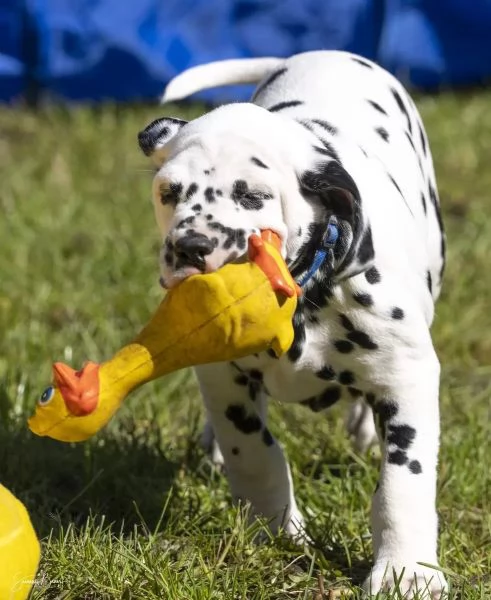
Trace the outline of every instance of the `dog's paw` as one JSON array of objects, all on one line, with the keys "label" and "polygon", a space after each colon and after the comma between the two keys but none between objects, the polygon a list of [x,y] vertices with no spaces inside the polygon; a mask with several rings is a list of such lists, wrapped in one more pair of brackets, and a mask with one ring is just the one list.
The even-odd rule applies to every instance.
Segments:
[{"label": "dog's paw", "polygon": [[415,599],[420,600],[444,600],[447,596],[447,583],[441,571],[417,564],[403,566],[395,566],[384,562],[374,566],[362,589],[369,596],[375,596],[381,592],[396,592],[396,598],[400,597],[409,600]]},{"label": "dog's paw", "polygon": [[303,516],[299,510],[296,507],[289,516],[288,522],[281,526],[286,535],[292,539],[296,543],[300,545],[310,543],[311,541],[305,529],[305,521]]}]

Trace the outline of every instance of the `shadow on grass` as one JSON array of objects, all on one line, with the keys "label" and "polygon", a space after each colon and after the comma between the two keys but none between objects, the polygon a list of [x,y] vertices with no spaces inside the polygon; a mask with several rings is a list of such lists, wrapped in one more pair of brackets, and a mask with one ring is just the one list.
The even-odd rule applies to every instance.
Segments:
[{"label": "shadow on grass", "polygon": [[163,507],[170,502],[179,502],[179,492],[173,487],[180,471],[196,469],[201,458],[199,451],[191,440],[181,462],[167,454],[158,426],[149,424],[137,431],[133,421],[121,419],[116,426],[105,431],[103,436],[78,444],[69,444],[35,436],[26,428],[0,427],[0,466],[1,482],[25,503],[39,536],[43,537],[69,525],[82,526],[90,515],[104,515],[105,520],[124,533],[133,531],[135,525],[145,524],[151,531],[162,516]]}]

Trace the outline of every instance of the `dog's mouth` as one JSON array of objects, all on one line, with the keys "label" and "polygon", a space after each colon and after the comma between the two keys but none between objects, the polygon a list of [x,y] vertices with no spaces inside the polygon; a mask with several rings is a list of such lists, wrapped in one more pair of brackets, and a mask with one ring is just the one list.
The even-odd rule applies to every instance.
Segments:
[{"label": "dog's mouth", "polygon": [[174,272],[170,275],[166,277],[160,276],[159,282],[162,288],[167,289],[171,289],[184,280],[193,275],[202,274],[206,272],[212,272],[212,270],[207,270],[203,271],[203,269],[192,266],[187,266],[179,269]]}]

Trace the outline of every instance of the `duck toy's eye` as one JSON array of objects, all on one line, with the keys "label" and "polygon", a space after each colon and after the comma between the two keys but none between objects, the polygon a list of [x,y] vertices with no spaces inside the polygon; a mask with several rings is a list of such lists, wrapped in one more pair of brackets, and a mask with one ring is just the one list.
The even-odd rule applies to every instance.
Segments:
[{"label": "duck toy's eye", "polygon": [[56,389],[52,386],[48,386],[44,391],[38,401],[39,406],[44,406],[48,404],[52,399],[54,395]]}]

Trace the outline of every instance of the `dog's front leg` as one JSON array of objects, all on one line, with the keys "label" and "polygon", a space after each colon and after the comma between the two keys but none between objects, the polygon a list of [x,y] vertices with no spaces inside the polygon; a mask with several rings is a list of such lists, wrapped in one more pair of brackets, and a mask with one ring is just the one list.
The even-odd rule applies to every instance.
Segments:
[{"label": "dog's front leg", "polygon": [[272,531],[276,532],[281,528],[294,537],[301,536],[303,532],[303,520],[296,504],[290,470],[281,448],[268,429],[266,423],[266,399],[264,391],[256,379],[248,380],[247,371],[240,371],[235,365],[223,363],[198,367],[196,371],[210,421],[224,460],[225,469],[234,500],[251,503],[252,515],[264,517],[269,523]]},{"label": "dog's front leg", "polygon": [[422,562],[437,566],[436,472],[439,437],[439,364],[432,347],[426,350],[412,354],[420,357],[416,360],[405,360],[390,370],[393,380],[381,386],[372,394],[367,394],[367,399],[373,407],[382,447],[382,463],[379,483],[373,499],[372,520],[375,563],[364,589],[374,594],[382,590],[397,589],[409,599],[419,590],[419,598],[441,598],[446,585],[443,575],[437,570],[418,564]]}]

